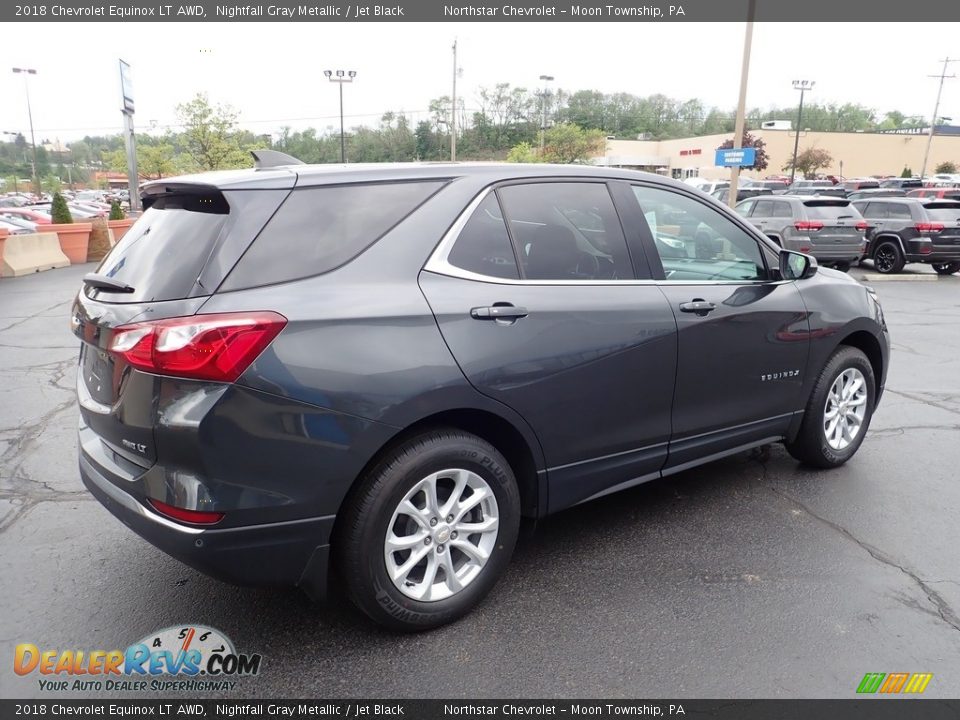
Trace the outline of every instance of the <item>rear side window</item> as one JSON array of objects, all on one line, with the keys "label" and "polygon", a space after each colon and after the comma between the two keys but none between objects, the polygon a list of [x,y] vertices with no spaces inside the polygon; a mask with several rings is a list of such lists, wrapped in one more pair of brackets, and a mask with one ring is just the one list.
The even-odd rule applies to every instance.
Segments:
[{"label": "rear side window", "polygon": [[447,261],[456,267],[485,276],[510,279],[519,279],[519,273],[513,249],[496,195],[491,193],[482,201],[461,231]]},{"label": "rear side window", "polygon": [[504,210],[517,255],[521,262],[523,278],[534,280],[579,280],[632,279],[634,275],[619,218],[606,185],[602,183],[552,182],[504,186],[497,191]]},{"label": "rear side window", "polygon": [[912,218],[910,207],[904,204],[889,203],[887,206],[886,218],[893,219],[904,219],[908,220]]},{"label": "rear side window", "polygon": [[212,191],[208,193],[173,194],[161,196],[153,200],[149,207],[102,262],[97,272],[122,282],[135,289],[130,293],[107,293],[90,288],[85,289],[88,295],[102,301],[123,303],[164,301],[190,297],[201,271],[229,217],[229,207],[220,192]]},{"label": "rear side window", "polygon": [[295,280],[326,273],[347,263],[372,245],[443,186],[445,181],[429,181],[329,186],[295,189],[267,224],[224,282],[222,289],[228,291]]},{"label": "rear side window", "polygon": [[955,222],[960,221],[960,203],[939,203],[926,206],[926,211],[929,217],[933,220],[944,222]]}]

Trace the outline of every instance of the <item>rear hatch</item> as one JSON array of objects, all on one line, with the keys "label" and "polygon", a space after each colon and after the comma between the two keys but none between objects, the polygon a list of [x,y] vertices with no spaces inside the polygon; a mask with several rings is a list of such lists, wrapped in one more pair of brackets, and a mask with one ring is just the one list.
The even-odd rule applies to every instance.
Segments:
[{"label": "rear hatch", "polygon": [[960,255],[960,201],[943,200],[945,201],[928,202],[923,205],[930,222],[935,230],[939,226],[943,226],[939,232],[932,232],[928,234],[932,241],[934,253],[949,254],[955,254]]},{"label": "rear hatch", "polygon": [[856,208],[847,200],[822,198],[803,201],[807,220],[805,229],[798,224],[798,232],[806,231],[814,251],[825,251],[843,253],[851,252],[856,253],[861,247],[867,227],[866,222]]},{"label": "rear hatch", "polygon": [[[81,443],[90,455],[107,458],[136,475],[136,466],[147,468],[156,461],[153,427],[159,387],[156,375],[131,371],[131,366],[109,348],[119,326],[194,315],[211,295],[290,190],[221,190],[208,185],[175,183],[150,185],[144,193],[144,213],[92,274],[87,276],[74,304],[71,321],[72,330],[81,340],[77,388],[81,417]],[[291,173],[289,185],[296,179]]]}]

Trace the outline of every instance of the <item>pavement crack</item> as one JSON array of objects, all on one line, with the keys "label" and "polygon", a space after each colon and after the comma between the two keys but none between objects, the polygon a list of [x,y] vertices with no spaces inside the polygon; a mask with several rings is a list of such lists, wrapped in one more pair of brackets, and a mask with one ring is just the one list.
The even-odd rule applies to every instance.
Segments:
[{"label": "pavement crack", "polygon": [[894,394],[916,402],[940,409],[953,414],[960,415],[960,410],[924,397],[919,394],[895,390],[888,388],[885,391]]},{"label": "pavement crack", "polygon": [[0,333],[11,329],[38,317],[55,309],[63,305],[69,304],[72,301],[68,300],[59,302],[51,306],[41,310],[31,315],[25,317],[15,322],[0,329]]},{"label": "pavement crack", "polygon": [[914,582],[932,605],[936,615],[945,623],[960,633],[960,618],[945,599],[935,590],[930,587],[930,582],[923,579],[913,571],[900,564],[887,554],[878,548],[858,538],[846,528],[831,520],[816,513],[809,507],[797,499],[770,485],[770,490],[776,495],[791,503],[815,520],[832,529],[845,538],[853,542],[866,552],[875,560],[890,567],[898,570]]}]

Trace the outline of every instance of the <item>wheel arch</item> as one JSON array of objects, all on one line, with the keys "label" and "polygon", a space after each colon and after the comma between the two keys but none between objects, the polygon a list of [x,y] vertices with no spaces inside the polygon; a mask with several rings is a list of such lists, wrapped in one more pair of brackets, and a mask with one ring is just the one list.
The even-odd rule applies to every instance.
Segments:
[{"label": "wheel arch", "polygon": [[873,259],[875,255],[877,247],[887,241],[894,241],[898,246],[905,259],[906,257],[906,249],[902,239],[898,234],[892,233],[882,233],[871,239],[870,244],[870,258]]},{"label": "wheel arch", "polygon": [[865,330],[857,330],[844,337],[838,344],[838,348],[845,346],[853,347],[862,351],[868,359],[874,372],[875,388],[875,397],[878,401],[882,388],[882,382],[884,369],[884,359],[880,343],[874,335]]},{"label": "wheel arch", "polygon": [[[547,503],[547,487],[539,447],[534,448],[520,429],[507,419],[489,410],[474,408],[455,408],[441,410],[425,416],[408,425],[394,435],[375,451],[351,484],[340,506],[345,506],[368,474],[383,457],[413,437],[432,431],[444,429],[460,430],[478,436],[493,445],[507,460],[516,478],[521,501],[521,514],[526,517],[540,517],[545,514]],[[333,538],[338,533],[334,527]],[[338,512],[338,519],[343,514]]]}]

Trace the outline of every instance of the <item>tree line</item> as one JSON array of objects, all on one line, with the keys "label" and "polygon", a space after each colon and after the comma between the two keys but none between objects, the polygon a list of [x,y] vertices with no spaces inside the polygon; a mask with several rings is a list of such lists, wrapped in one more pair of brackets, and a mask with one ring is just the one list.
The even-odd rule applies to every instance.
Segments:
[{"label": "tree line", "polygon": [[[698,99],[680,100],[657,94],[647,96],[591,90],[543,92],[502,83],[480,89],[470,107],[459,97],[456,110],[458,159],[579,161],[602,150],[602,140],[609,136],[625,139],[664,139],[734,132],[734,112],[707,107]],[[340,162],[340,132],[283,127],[268,135],[241,129],[239,113],[229,105],[214,103],[203,93],[177,106],[177,125],[161,133],[141,132],[137,138],[139,173],[149,179],[184,173],[250,165],[249,149],[273,148],[311,163]],[[452,105],[449,95],[431,99],[426,116],[415,122],[402,111],[385,112],[376,124],[352,127],[346,132],[347,158],[351,163],[449,159]],[[88,183],[93,170],[126,171],[126,159],[121,135],[88,136],[68,144],[69,152],[50,152],[38,146],[37,171],[47,190],[69,178],[78,183]],[[815,131],[873,131],[924,126],[924,119],[894,110],[882,113],[859,104],[804,104],[802,126]],[[30,146],[21,134],[10,142],[0,143],[0,177],[30,177]],[[747,128],[759,128],[765,120],[790,120],[796,124],[796,106],[748,110]],[[544,131],[544,152],[539,151]]]}]

